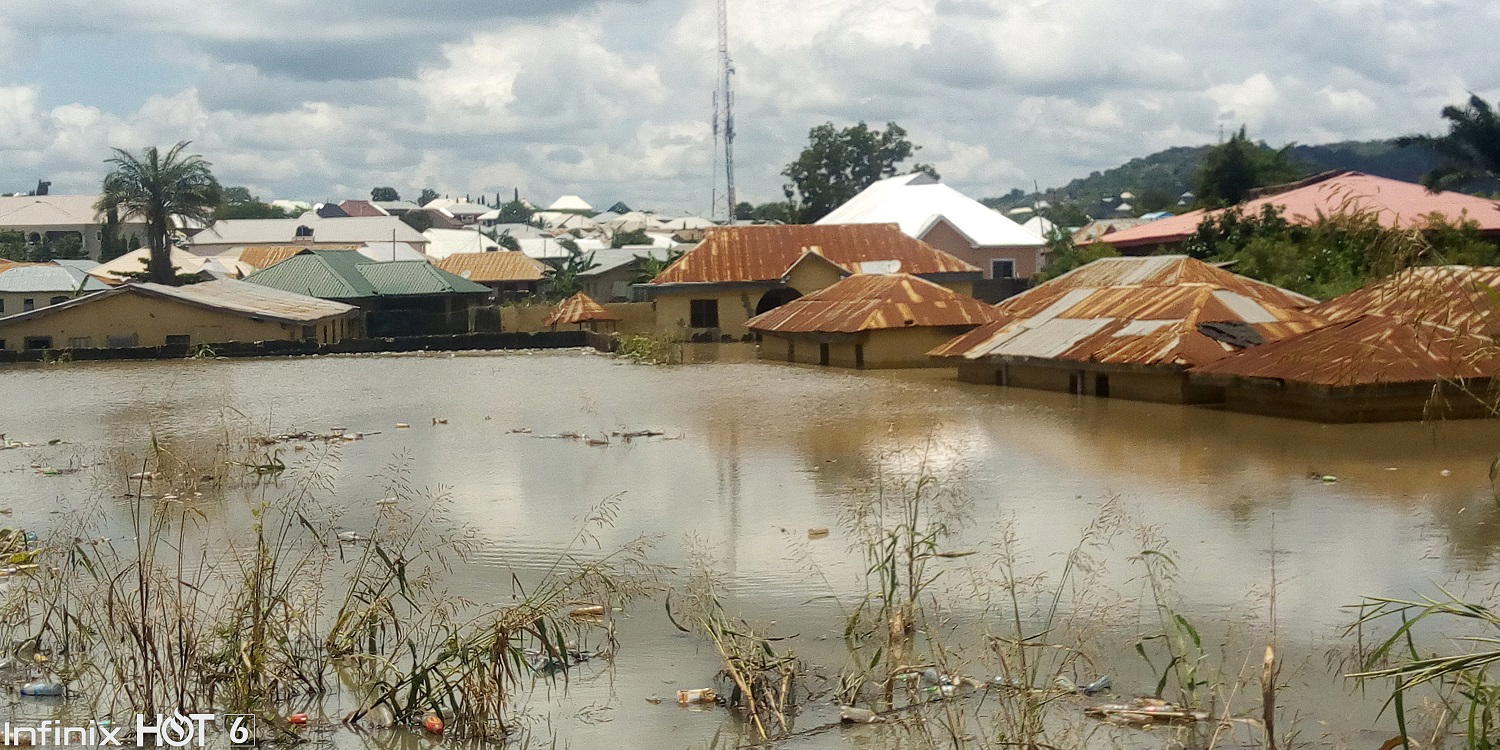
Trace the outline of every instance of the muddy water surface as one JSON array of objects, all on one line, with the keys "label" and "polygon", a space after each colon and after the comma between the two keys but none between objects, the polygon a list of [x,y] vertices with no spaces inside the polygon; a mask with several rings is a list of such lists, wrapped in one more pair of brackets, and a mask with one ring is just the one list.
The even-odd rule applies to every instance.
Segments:
[{"label": "muddy water surface", "polygon": [[[45,530],[72,511],[99,512],[123,525],[128,507],[98,488],[101,468],[64,476],[40,476],[30,466],[99,463],[112,473],[144,456],[151,434],[182,450],[211,447],[231,423],[270,432],[339,427],[384,433],[343,447],[336,468],[336,498],[356,528],[382,493],[389,466],[401,466],[415,485],[448,490],[456,500],[450,524],[475,527],[483,541],[474,563],[456,570],[452,588],[479,599],[504,600],[510,575],[549,566],[596,502],[619,494],[623,513],[599,539],[606,548],[644,534],[656,537],[656,560],[685,570],[694,545],[710,550],[740,612],[789,636],[814,664],[836,665],[841,624],[832,597],[859,593],[859,556],[840,529],[840,508],[879,471],[907,471],[917,453],[941,468],[966,497],[968,516],[955,546],[984,552],[1004,527],[1015,530],[1030,568],[1051,573],[1104,503],[1115,502],[1129,520],[1104,555],[1098,598],[1113,615],[1099,628],[1099,657],[1123,694],[1150,692],[1151,675],[1129,647],[1149,626],[1139,604],[1144,585],[1130,560],[1143,527],[1168,540],[1179,565],[1174,591],[1228,673],[1256,663],[1268,632],[1272,549],[1276,550],[1277,635],[1287,662],[1286,710],[1303,727],[1303,740],[1356,745],[1390,734],[1377,694],[1363,697],[1337,677],[1350,642],[1339,636],[1360,596],[1433,594],[1436,583],[1483,595],[1493,582],[1500,522],[1486,470],[1500,443],[1500,425],[1487,422],[1329,426],[1196,409],[959,384],[946,372],[855,373],[734,360],[657,369],[572,351],[463,356],[345,357],[242,361],[113,363],[0,369],[0,431],[15,440],[64,444],[0,452],[0,505],[13,508],[12,524]],[[612,665],[592,665],[562,693],[539,691],[529,708],[538,732],[574,747],[707,746],[718,732],[737,732],[721,711],[690,711],[646,698],[709,684],[717,663],[702,643],[669,627],[658,603],[646,602],[629,612],[621,627],[622,650]],[[598,446],[510,433],[518,427],[537,434],[657,429],[669,437]],[[202,508],[229,528],[244,521],[244,496],[204,499]],[[793,746],[825,747],[883,742],[851,731],[808,736]],[[991,616],[958,596],[948,603],[959,619]],[[816,705],[801,722],[822,724],[831,709]],[[809,527],[831,527],[830,538],[808,541]]]}]

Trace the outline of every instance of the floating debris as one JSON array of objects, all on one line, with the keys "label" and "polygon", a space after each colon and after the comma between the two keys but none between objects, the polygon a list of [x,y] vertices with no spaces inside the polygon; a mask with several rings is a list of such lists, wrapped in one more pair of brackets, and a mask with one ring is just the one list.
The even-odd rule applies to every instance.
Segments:
[{"label": "floating debris", "polygon": [[885,721],[884,717],[868,709],[850,706],[839,706],[839,712],[840,722],[852,724],[866,724],[879,723]]},{"label": "floating debris", "polygon": [[433,417],[431,420],[433,426],[440,425],[448,425],[448,419],[444,418],[439,418]]},{"label": "floating debris", "polygon": [[582,619],[591,619],[602,618],[605,614],[605,608],[601,605],[587,605],[575,608],[568,613],[570,617]]},{"label": "floating debris", "polygon": [[1209,716],[1208,712],[1192,710],[1157,698],[1139,697],[1126,704],[1105,704],[1084,708],[1085,715],[1107,721],[1136,725],[1145,725],[1157,723],[1190,723],[1208,720]]},{"label": "floating debris", "polygon": [[336,537],[338,542],[342,544],[355,544],[368,542],[370,538],[353,531],[342,531],[337,533]]},{"label": "floating debris", "polygon": [[699,688],[701,689],[677,690],[677,702],[681,705],[712,703],[716,702],[717,694],[713,688]]},{"label": "floating debris", "polygon": [[531,434],[533,430],[529,427],[522,427],[520,428],[512,428],[507,430],[507,434]]},{"label": "floating debris", "polygon": [[830,529],[826,527],[815,527],[807,529],[807,537],[810,539],[819,539],[828,537],[830,533]]}]

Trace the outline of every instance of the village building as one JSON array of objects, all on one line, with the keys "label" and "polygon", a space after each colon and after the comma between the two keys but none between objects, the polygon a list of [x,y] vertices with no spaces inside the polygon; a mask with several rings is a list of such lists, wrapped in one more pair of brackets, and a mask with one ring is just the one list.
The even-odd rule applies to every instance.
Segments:
[{"label": "village building", "polygon": [[925,174],[915,173],[885,179],[875,183],[816,222],[820,225],[855,224],[895,222],[908,235],[959,258],[981,269],[985,279],[1029,278],[1040,270],[1045,247],[1043,239],[1014,221]]},{"label": "village building", "polygon": [[745,321],[802,296],[826,288],[845,276],[857,273],[908,273],[968,295],[982,273],[975,266],[903,233],[897,223],[833,225],[755,225],[708,228],[706,237],[642,288],[655,304],[658,330],[681,331],[691,338],[745,338],[751,335]]},{"label": "village building", "polygon": [[489,288],[495,292],[498,300],[506,301],[527,298],[537,294],[547,275],[549,269],[546,265],[519,252],[505,251],[452,253],[434,264],[440,269]]},{"label": "village building", "polygon": [[498,242],[476,229],[448,229],[432,228],[422,233],[430,241],[425,253],[432,259],[440,260],[456,253],[484,253],[503,249]]},{"label": "village building", "polygon": [[309,249],[246,277],[246,281],[299,294],[356,305],[364,311],[368,335],[379,337],[464,333],[495,328],[485,316],[494,293],[491,289],[435,267],[426,261],[377,262],[356,252]]},{"label": "village building", "polygon": [[359,331],[359,308],[244,282],[226,279],[181,286],[134,282],[30,311],[0,317],[0,350],[32,350],[179,346],[236,342],[313,339],[321,343],[334,343]]},{"label": "village building", "polygon": [[[1293,223],[1312,224],[1322,217],[1342,214],[1369,213],[1386,229],[1420,229],[1434,214],[1450,222],[1473,221],[1483,236],[1500,239],[1500,204],[1493,200],[1449,191],[1430,192],[1422,185],[1347,170],[1326,172],[1294,183],[1260,189],[1254,192],[1251,199],[1233,207],[1247,215],[1257,215],[1267,206],[1279,207],[1285,219]],[[1191,236],[1205,218],[1219,215],[1228,208],[1212,211],[1197,210],[1109,233],[1101,238],[1122,253],[1129,255],[1151,254],[1176,245]]]},{"label": "village building", "polygon": [[299,218],[281,219],[231,219],[217,221],[192,237],[188,250],[194,254],[206,256],[222,255],[239,248],[261,245],[302,245],[311,248],[383,242],[396,242],[408,244],[420,252],[425,252],[429,241],[421,233],[394,216],[324,218],[305,214]]},{"label": "village building", "polygon": [[1495,416],[1497,412],[1496,374],[1500,374],[1500,267],[1437,266],[1409,268],[1383,280],[1309,309],[1310,313],[1331,321],[1330,325],[1250,349],[1235,356],[1197,367],[1193,376],[1200,382],[1223,388],[1228,409],[1327,422],[1359,422]]},{"label": "village building", "polygon": [[562,195],[545,209],[547,212],[568,213],[586,216],[592,216],[595,212],[592,206],[578,195]]},{"label": "village building", "polygon": [[[8,231],[20,233],[28,244],[35,245],[64,241],[75,238],[88,258],[99,259],[107,230],[105,219],[93,208],[100,197],[95,195],[36,195],[32,196],[0,196],[0,232]],[[116,236],[130,247],[138,246],[146,235],[146,223],[134,217],[124,216],[115,229]]]},{"label": "village building", "polygon": [[1225,358],[1249,346],[1277,340],[1318,327],[1324,321],[1303,310],[1316,300],[1230,272],[1184,256],[1156,256],[1140,258],[1109,258],[1095,261],[996,305],[1001,317],[934,349],[931,353],[958,365],[960,381],[1051,390],[1083,395],[1181,403],[1216,403],[1223,399],[1222,389],[1190,380],[1189,369]]},{"label": "village building", "polygon": [[[240,279],[256,270],[254,266],[243,263],[233,257],[208,257],[196,255],[174,246],[168,249],[169,259],[175,274],[180,277],[195,277],[201,279],[217,279],[221,278]],[[143,275],[149,272],[148,265],[151,252],[149,248],[139,248],[88,270],[88,274],[109,285],[115,285],[133,280],[144,280]]]},{"label": "village building", "polygon": [[348,217],[374,217],[391,215],[371,201],[352,199],[343,201],[339,205]]},{"label": "village building", "polygon": [[554,331],[560,326],[575,326],[581,330],[600,331],[598,330],[613,331],[621,318],[617,314],[612,313],[586,294],[582,292],[578,292],[558,304],[542,323]]},{"label": "village building", "polygon": [[670,259],[672,250],[651,245],[599,249],[590,252],[590,256],[596,265],[578,275],[584,292],[594,299],[609,302],[637,301],[639,294],[636,287],[650,277],[643,279],[648,259],[663,263]]},{"label": "village building", "polygon": [[0,316],[8,315],[63,303],[78,296],[108,289],[108,285],[91,276],[76,266],[51,263],[32,264],[0,264]]},{"label": "village building", "polygon": [[758,353],[761,358],[808,364],[860,368],[883,368],[952,366],[952,363],[928,357],[926,352],[975,327],[998,319],[1001,315],[993,306],[916,276],[902,273],[885,275],[855,274],[844,278],[823,289],[770,310],[747,321],[747,327],[761,336]]}]

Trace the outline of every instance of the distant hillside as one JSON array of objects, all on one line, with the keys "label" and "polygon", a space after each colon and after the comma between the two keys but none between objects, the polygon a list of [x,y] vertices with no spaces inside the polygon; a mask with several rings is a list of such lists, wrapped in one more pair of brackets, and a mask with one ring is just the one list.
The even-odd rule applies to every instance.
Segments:
[{"label": "distant hillside", "polygon": [[[1127,162],[1122,165],[1074,180],[1061,187],[1044,190],[1040,198],[1054,204],[1070,203],[1087,212],[1103,203],[1112,204],[1122,192],[1134,193],[1136,208],[1148,210],[1163,208],[1173,210],[1182,193],[1191,191],[1200,161],[1211,147],[1175,147]],[[1349,169],[1390,178],[1414,182],[1438,164],[1432,153],[1419,148],[1398,148],[1392,140],[1371,141],[1353,141],[1311,146],[1300,145],[1293,148],[1292,157],[1309,175],[1336,169]],[[1032,203],[1036,196],[1016,190],[1004,196],[984,200],[986,204],[1003,210]],[[1470,185],[1472,191],[1492,192],[1500,189],[1500,184]]]}]

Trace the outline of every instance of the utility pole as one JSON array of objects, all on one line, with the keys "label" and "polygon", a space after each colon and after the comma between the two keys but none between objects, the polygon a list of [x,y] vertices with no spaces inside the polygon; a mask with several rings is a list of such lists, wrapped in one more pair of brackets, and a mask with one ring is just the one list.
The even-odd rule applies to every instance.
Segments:
[{"label": "utility pole", "polygon": [[[723,107],[723,117],[722,126],[724,146],[724,163],[726,183],[726,192],[727,220],[732,223],[735,217],[736,197],[734,175],[733,144],[735,133],[734,125],[732,79],[735,71],[728,45],[728,23],[727,0],[717,0],[717,10],[721,96]],[[715,131],[719,129],[718,115],[716,106]]]}]

